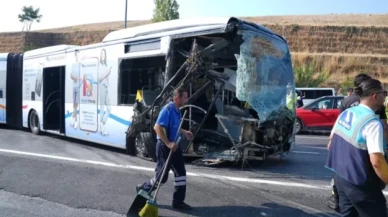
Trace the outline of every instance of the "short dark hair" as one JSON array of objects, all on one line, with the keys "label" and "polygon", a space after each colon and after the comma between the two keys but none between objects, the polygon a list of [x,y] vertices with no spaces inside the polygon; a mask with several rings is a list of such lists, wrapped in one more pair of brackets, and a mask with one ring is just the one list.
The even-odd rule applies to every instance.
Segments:
[{"label": "short dark hair", "polygon": [[358,87],[362,82],[368,80],[368,79],[372,79],[369,75],[362,73],[361,73],[357,75],[354,80],[354,87]]},{"label": "short dark hair", "polygon": [[353,88],[349,88],[348,87],[347,92],[353,92]]},{"label": "short dark hair", "polygon": [[185,91],[187,94],[188,92],[185,88],[181,87],[178,87],[178,88],[174,90],[173,95],[173,96],[177,96],[181,97]]},{"label": "short dark hair", "polygon": [[376,79],[372,79],[372,78],[359,83],[361,84],[357,87],[355,87],[355,93],[361,97],[361,98],[370,96],[375,93],[382,90],[382,86],[380,81]]}]

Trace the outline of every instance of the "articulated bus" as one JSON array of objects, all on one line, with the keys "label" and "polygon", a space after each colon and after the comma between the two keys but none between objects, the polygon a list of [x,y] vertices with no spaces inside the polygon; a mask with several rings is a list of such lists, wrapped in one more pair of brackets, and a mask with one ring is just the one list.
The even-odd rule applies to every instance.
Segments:
[{"label": "articulated bus", "polygon": [[6,124],[13,128],[22,128],[22,74],[23,54],[5,53],[0,53],[0,124]]},{"label": "articulated bus", "polygon": [[194,154],[201,156],[210,153],[226,160],[263,159],[267,156],[288,152],[295,141],[294,127],[295,117],[295,106],[288,103],[294,92],[294,80],[289,49],[285,39],[262,26],[231,17],[203,18],[181,19],[144,25],[115,31],[110,33],[99,43],[82,46],[72,45],[57,45],[28,51],[23,54],[1,54],[0,59],[0,122],[16,127],[29,128],[34,135],[45,132],[125,149],[132,155],[155,160],[155,133],[152,128],[161,107],[170,101],[171,92],[177,87],[182,85],[189,90],[189,104],[184,109],[189,111],[184,127],[193,131],[196,138],[192,141],[182,141],[186,155]]}]

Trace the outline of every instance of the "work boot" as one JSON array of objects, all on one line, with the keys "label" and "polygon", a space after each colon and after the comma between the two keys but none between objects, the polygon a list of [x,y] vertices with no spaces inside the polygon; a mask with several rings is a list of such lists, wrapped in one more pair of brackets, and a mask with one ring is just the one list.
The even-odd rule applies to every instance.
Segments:
[{"label": "work boot", "polygon": [[328,201],[326,201],[329,207],[334,210],[338,212],[340,211],[339,207],[338,196],[339,195],[333,194],[326,200]]},{"label": "work boot", "polygon": [[139,183],[136,187],[136,192],[139,193],[139,192],[142,188],[142,185],[140,184]]},{"label": "work boot", "polygon": [[172,206],[174,209],[187,210],[192,210],[192,207],[184,202],[180,202],[182,203],[173,203]]}]

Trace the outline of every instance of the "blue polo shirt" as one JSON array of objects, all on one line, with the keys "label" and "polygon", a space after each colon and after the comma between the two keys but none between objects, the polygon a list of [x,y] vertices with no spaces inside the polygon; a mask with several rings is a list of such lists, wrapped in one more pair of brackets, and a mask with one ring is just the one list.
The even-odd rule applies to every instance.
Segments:
[{"label": "blue polo shirt", "polygon": [[[166,131],[167,138],[168,138],[170,142],[174,142],[177,131],[179,127],[182,116],[181,113],[178,108],[177,109],[173,102],[169,102],[168,104],[163,107],[159,114],[156,124],[163,126]],[[158,137],[157,135],[157,139],[160,139],[159,135]],[[180,135],[179,133],[178,138]]]}]

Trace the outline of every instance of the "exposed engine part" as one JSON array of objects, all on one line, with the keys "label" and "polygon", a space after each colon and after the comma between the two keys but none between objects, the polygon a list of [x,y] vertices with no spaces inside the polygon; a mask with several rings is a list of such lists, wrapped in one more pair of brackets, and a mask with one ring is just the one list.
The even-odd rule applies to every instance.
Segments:
[{"label": "exposed engine part", "polygon": [[[179,87],[184,87],[191,92],[187,106],[180,109],[183,111],[189,108],[190,112],[189,118],[185,120],[183,128],[193,131],[194,139],[190,141],[182,139],[181,143],[185,155],[203,158],[202,165],[212,165],[227,161],[265,160],[269,156],[287,153],[291,147],[295,117],[294,107],[288,107],[286,96],[289,91],[286,86],[292,73],[288,58],[288,53],[277,46],[264,35],[247,30],[237,30],[237,24],[230,25],[230,32],[223,34],[189,37],[172,40],[165,68],[161,66],[159,70],[148,71],[149,88],[141,88],[142,99],[136,101],[131,125],[128,130],[128,141],[134,143],[139,142],[137,149],[142,156],[147,156],[154,159],[151,153],[156,141],[156,136],[153,127],[155,122],[162,107],[171,100],[172,92]],[[201,85],[194,85],[201,81]],[[248,81],[247,85],[241,81]],[[197,155],[190,152],[194,151]]]}]

